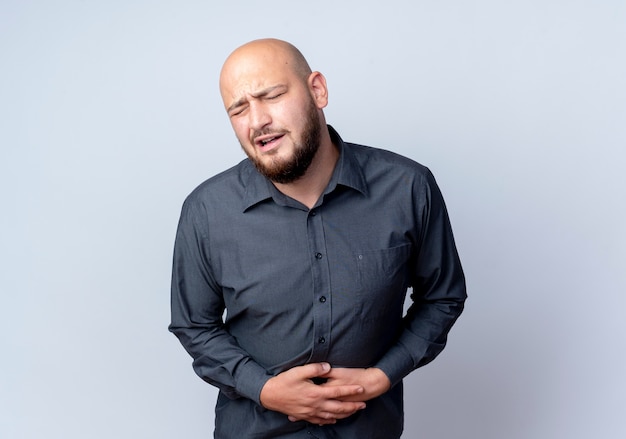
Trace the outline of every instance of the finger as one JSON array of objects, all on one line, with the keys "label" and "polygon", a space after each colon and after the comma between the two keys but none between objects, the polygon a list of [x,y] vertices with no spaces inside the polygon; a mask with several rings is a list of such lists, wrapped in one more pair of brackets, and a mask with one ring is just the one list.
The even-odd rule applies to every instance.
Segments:
[{"label": "finger", "polygon": [[[315,415],[325,418],[331,417],[341,419],[350,416],[356,412],[365,408],[366,404],[363,402],[354,402],[332,401],[328,401],[319,408],[319,412]],[[323,415],[319,414],[323,412]]]},{"label": "finger", "polygon": [[347,418],[353,415],[353,414],[359,410],[351,410],[353,411],[338,412],[334,411],[330,412],[322,411],[316,413],[316,415],[312,415],[304,419],[308,422],[319,425],[324,425],[335,424],[339,420]]},{"label": "finger", "polygon": [[365,408],[366,404],[362,402],[349,403],[337,401],[327,401],[324,405],[314,412],[308,414],[294,415],[287,416],[291,422],[295,422],[301,420],[316,424],[334,424],[337,420],[346,418]]},{"label": "finger", "polygon": [[323,390],[328,393],[324,394],[330,399],[339,399],[350,396],[358,395],[364,393],[364,388],[359,385],[342,385],[338,386],[322,386]]},{"label": "finger", "polygon": [[294,373],[298,374],[301,378],[308,379],[320,376],[325,374],[331,370],[330,364],[326,363],[311,363],[306,365],[295,367],[290,370]]},{"label": "finger", "polygon": [[338,419],[336,418],[315,417],[311,417],[311,418],[306,420],[307,422],[318,425],[322,426],[325,425],[331,425],[336,424]]}]

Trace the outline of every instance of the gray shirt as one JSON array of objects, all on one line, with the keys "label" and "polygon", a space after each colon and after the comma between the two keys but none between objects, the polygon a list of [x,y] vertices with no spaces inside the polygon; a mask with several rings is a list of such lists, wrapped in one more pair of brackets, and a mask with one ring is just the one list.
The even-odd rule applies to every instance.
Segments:
[{"label": "gray shirt", "polygon": [[[344,142],[330,126],[332,140],[341,155],[326,190],[312,210],[281,193],[246,160],[203,183],[190,194],[183,206],[175,244],[172,283],[172,330],[192,357],[197,375],[220,389],[216,410],[215,438],[399,438],[403,428],[402,377],[435,358],[445,346],[448,331],[462,311],[465,298],[465,281],[442,196],[430,171],[418,163],[388,151]],[[333,425],[321,427],[302,422],[290,422],[285,415],[262,408],[258,397],[268,378],[292,367],[323,360],[335,367],[377,367],[386,373],[392,383],[391,391],[367,403],[367,408]],[[410,286],[412,304],[403,317],[403,305]]]}]

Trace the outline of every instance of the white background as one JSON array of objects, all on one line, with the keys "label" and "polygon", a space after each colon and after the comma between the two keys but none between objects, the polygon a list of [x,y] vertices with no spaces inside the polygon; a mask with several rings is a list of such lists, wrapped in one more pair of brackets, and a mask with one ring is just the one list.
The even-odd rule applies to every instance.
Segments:
[{"label": "white background", "polygon": [[214,390],[194,375],[188,355],[168,331],[170,263],[174,234],[182,200],[198,183],[244,158],[219,101],[217,81],[220,65],[231,50],[250,39],[271,36],[292,41],[327,78],[331,93],[326,116],[346,140],[395,150],[430,167],[444,191],[467,276],[470,298],[441,358],[406,379],[406,438],[535,439],[626,438],[626,224],[626,3],[618,0],[334,1],[48,1],[4,0],[0,1],[0,352],[0,437],[10,439],[159,438],[212,437]]}]

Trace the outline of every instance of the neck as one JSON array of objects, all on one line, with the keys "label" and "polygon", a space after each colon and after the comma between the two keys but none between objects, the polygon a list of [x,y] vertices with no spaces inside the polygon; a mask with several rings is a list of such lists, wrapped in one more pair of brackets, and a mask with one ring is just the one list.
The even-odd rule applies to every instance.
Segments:
[{"label": "neck", "polygon": [[294,182],[286,184],[273,183],[277,189],[286,195],[302,203],[310,209],[314,207],[330,180],[339,157],[339,151],[332,142],[329,134],[327,130],[322,130],[321,144],[311,164],[304,175]]}]

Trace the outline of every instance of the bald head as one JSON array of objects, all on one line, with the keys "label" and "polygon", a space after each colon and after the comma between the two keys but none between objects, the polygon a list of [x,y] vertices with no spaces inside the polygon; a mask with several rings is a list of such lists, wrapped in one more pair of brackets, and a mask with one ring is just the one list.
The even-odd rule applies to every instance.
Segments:
[{"label": "bald head", "polygon": [[259,39],[245,44],[233,51],[226,60],[222,68],[220,76],[220,91],[225,104],[228,109],[227,100],[234,98],[232,92],[233,84],[241,84],[242,78],[250,85],[250,81],[261,81],[269,75],[279,73],[293,75],[304,83],[312,72],[306,60],[300,51],[290,43],[276,39]]}]

